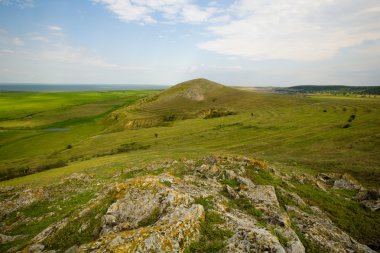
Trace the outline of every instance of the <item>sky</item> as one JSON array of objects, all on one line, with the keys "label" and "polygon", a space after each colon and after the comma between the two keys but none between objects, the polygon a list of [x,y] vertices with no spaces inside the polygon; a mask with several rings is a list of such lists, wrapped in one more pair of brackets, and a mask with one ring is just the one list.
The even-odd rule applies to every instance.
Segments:
[{"label": "sky", "polygon": [[218,1],[188,0],[0,0],[0,83],[92,84],[158,84],[171,85],[191,79],[201,77],[229,85],[276,86],[309,85],[380,85],[380,0],[222,0]]}]

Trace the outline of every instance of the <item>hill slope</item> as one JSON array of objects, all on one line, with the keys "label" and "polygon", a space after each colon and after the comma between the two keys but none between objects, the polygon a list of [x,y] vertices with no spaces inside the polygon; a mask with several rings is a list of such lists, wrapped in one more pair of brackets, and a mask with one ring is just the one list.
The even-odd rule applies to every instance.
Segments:
[{"label": "hill slope", "polygon": [[235,89],[204,79],[196,79],[178,84],[152,97],[143,100],[133,106],[125,107],[114,112],[110,116],[106,121],[109,126],[109,130],[135,129],[139,128],[166,125],[171,121],[198,117],[205,118],[217,117],[235,114],[237,109],[237,101],[241,99],[250,97],[252,94],[248,92]]}]

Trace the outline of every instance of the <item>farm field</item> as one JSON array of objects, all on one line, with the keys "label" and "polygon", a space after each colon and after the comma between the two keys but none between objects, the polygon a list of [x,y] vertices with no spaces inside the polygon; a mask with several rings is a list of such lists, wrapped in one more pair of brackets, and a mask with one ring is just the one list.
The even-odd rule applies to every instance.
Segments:
[{"label": "farm field", "polygon": [[[184,159],[200,161],[206,156],[234,156],[260,160],[282,172],[298,178],[305,174],[316,178],[321,173],[346,173],[358,180],[361,185],[370,189],[378,187],[380,180],[380,99],[355,97],[313,95],[307,96],[259,93],[239,90],[213,83],[203,79],[196,79],[163,91],[64,92],[34,93],[0,93],[0,173],[2,180],[0,186],[5,189],[12,187],[20,188],[25,187],[49,189],[55,193],[52,201],[61,201],[59,205],[65,207],[69,213],[93,198],[103,186],[131,177],[129,170],[137,170],[151,163]],[[337,190],[333,188],[323,191],[309,184],[303,184],[296,180],[291,189],[312,204],[322,209],[335,224],[359,241],[377,249],[380,235],[380,214],[364,208],[352,198],[358,190]],[[91,174],[93,184],[87,186],[79,193],[74,191],[65,197],[55,189],[57,182],[61,182],[74,173]],[[4,245],[2,249],[23,245],[49,225],[63,218],[67,213],[56,210],[58,216],[44,223],[35,222],[26,232],[19,227],[10,230],[12,235],[27,234],[21,241]],[[265,175],[258,177],[252,176],[255,183],[285,187],[280,179],[270,180]],[[48,214],[47,203],[41,203],[40,213],[29,214],[35,217]],[[11,213],[2,220],[8,224],[15,213]],[[60,246],[54,243],[49,246],[68,248],[66,244]],[[168,167],[168,172],[177,173],[173,167]],[[310,252],[317,252],[313,247],[308,245]],[[28,216],[31,209],[26,209],[24,215]],[[61,199],[73,199],[67,203]],[[357,219],[351,220],[353,214]],[[6,198],[3,192],[1,198]]]}]

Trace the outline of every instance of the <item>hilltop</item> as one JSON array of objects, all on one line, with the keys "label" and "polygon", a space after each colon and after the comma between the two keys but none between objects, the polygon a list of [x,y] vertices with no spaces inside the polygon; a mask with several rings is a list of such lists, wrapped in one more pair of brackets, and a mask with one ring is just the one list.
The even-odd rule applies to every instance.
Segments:
[{"label": "hilltop", "polygon": [[139,103],[119,109],[111,114],[107,119],[108,129],[115,130],[143,128],[143,127],[164,126],[175,120],[180,120],[199,117],[202,118],[208,118],[225,116],[235,114],[238,109],[237,101],[250,97],[253,94],[216,83],[206,79],[195,79],[180,83],[155,95],[148,98],[142,99]]}]

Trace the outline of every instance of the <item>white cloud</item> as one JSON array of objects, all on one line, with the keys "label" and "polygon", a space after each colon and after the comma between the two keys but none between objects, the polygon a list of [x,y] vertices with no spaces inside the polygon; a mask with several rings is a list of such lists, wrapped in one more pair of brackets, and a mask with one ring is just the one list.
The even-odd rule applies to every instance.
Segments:
[{"label": "white cloud", "polygon": [[23,45],[23,41],[19,38],[17,37],[15,37],[11,39],[11,43],[14,45],[19,46]]},{"label": "white cloud", "polygon": [[47,36],[43,36],[38,34],[31,34],[30,36],[30,40],[35,41],[43,42],[46,43],[50,42],[49,38]]},{"label": "white cloud", "polygon": [[97,67],[109,69],[122,68],[122,66],[108,62],[89,50],[84,48],[77,48],[62,44],[58,44],[53,46],[48,49],[37,52],[37,53],[33,54],[35,58],[40,60],[56,62],[72,64],[92,66]]},{"label": "white cloud", "polygon": [[163,20],[171,22],[198,23],[207,21],[215,12],[215,8],[211,7],[201,8],[189,0],[93,0],[93,2],[103,4],[111,11],[117,15],[120,20],[127,22],[135,21],[148,24],[157,22],[157,18],[154,16],[160,16]]},{"label": "white cloud", "polygon": [[238,56],[261,60],[266,59],[311,60],[325,59],[331,57],[343,48],[354,46],[367,41],[380,39],[380,2],[376,0],[320,0],[316,1],[302,0],[295,0],[291,1],[277,0],[268,1],[264,0],[240,0],[230,7],[230,13],[234,18],[226,24],[217,24],[207,28],[216,38],[198,44],[199,48],[204,49],[231,56]]},{"label": "white cloud", "polygon": [[12,54],[15,52],[13,50],[7,49],[1,49],[0,51],[0,55],[3,54]]},{"label": "white cloud", "polygon": [[22,46],[24,43],[22,39],[21,38],[9,35],[7,31],[0,29],[0,44],[3,44],[9,46],[9,45],[16,46]]},{"label": "white cloud", "polygon": [[58,26],[52,25],[54,26],[50,26],[47,28],[51,31],[56,32],[61,32],[62,30],[63,29],[59,26]]},{"label": "white cloud", "polygon": [[33,7],[34,5],[34,1],[32,0],[0,0],[0,4],[7,5],[15,5],[22,9],[27,8]]},{"label": "white cloud", "polygon": [[109,10],[117,15],[120,20],[127,22],[137,22],[145,24],[160,22],[179,23],[189,23],[204,24],[210,39],[197,44],[199,48],[230,56],[243,57],[258,60],[278,59],[295,60],[317,60],[331,58],[341,49],[354,46],[367,41],[380,39],[380,2],[376,0],[290,0],[235,0],[228,6],[223,7],[216,1],[211,1],[206,5],[200,5],[191,0],[92,0],[93,2],[105,5]]},{"label": "white cloud", "polygon": [[[126,70],[141,70],[146,68],[138,66],[128,66],[111,63],[106,60],[87,48],[80,48],[72,46],[66,43],[64,39],[60,36],[59,37],[55,36],[57,32],[65,36],[61,32],[62,28],[55,26],[50,26],[49,29],[51,32],[45,34],[35,33],[35,32],[27,34],[21,38],[12,36],[6,31],[0,29],[0,45],[13,48],[11,49],[0,49],[0,55],[11,55],[20,59],[30,59],[43,62],[60,63],[93,67],[111,70],[111,69]],[[29,47],[29,44],[23,42],[23,40],[42,42]]]}]

